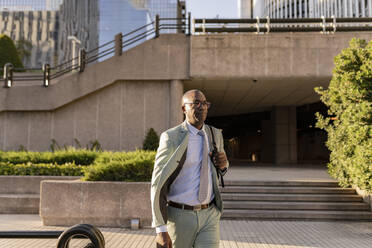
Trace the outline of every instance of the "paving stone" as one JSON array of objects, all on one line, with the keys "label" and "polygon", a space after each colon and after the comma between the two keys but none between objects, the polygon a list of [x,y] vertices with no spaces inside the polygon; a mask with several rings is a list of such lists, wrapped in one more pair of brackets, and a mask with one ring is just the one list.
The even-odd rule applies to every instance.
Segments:
[{"label": "paving stone", "polygon": [[[221,220],[221,238],[220,247],[223,248],[368,248],[372,247],[372,222],[327,222],[305,221],[265,221],[231,220]],[[135,230],[115,228],[100,228],[105,237],[107,248],[154,248],[155,233],[153,229],[145,229]],[[60,227],[49,227],[43,226],[38,215],[0,215],[0,231],[19,230],[63,230],[66,228]],[[4,239],[0,239],[0,248],[56,248],[56,240]],[[77,248],[81,246],[73,246]]]}]

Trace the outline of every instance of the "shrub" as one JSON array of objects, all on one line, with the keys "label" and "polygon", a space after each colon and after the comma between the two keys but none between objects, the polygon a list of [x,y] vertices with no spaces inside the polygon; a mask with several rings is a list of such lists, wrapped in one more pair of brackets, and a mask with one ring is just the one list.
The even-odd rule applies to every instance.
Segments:
[{"label": "shrub", "polygon": [[13,152],[4,152],[0,151],[0,175],[43,175],[66,176],[80,176],[85,175],[83,180],[92,181],[150,181],[156,152],[150,151],[139,150],[131,152],[112,152],[108,151],[102,152],[92,151],[84,149],[78,150],[71,148],[68,150],[62,150],[54,152]]},{"label": "shrub", "polygon": [[[0,34],[0,68],[2,69],[6,63],[12,63],[14,67],[19,68],[23,68],[23,65],[19,57],[16,47],[11,39],[11,38],[6,35],[2,34]],[[0,75],[3,75],[2,70],[0,70]]]},{"label": "shrub", "polygon": [[134,159],[146,159],[153,158],[154,160],[155,152],[151,151],[139,150],[135,150],[137,151],[123,152],[115,152],[107,151],[100,153],[100,154],[95,161],[95,163],[109,163],[113,161],[117,161],[121,162]]},{"label": "shrub", "polygon": [[22,176],[29,175],[35,176],[36,175],[61,176],[82,176],[83,174],[82,166],[79,166],[72,163],[67,163],[62,165],[52,164],[35,164],[31,163],[17,164],[12,164],[8,162],[0,162],[0,175],[18,175]]},{"label": "shrub", "polygon": [[94,161],[98,156],[97,152],[84,149],[79,149],[79,150],[72,148],[67,149],[69,150],[60,150],[53,152],[35,152],[21,151],[17,152],[13,151],[5,152],[0,152],[0,162],[7,162],[15,164],[20,164],[30,162],[34,164],[43,163],[53,163],[61,165],[68,163],[73,163],[81,165],[89,165],[94,163]]},{"label": "shrub", "polygon": [[145,139],[143,143],[143,149],[146,150],[156,150],[158,148],[159,144],[159,137],[155,130],[152,128],[150,128],[147,133]]},{"label": "shrub", "polygon": [[315,89],[321,96],[321,100],[325,105],[329,107],[328,113],[330,116],[326,117],[317,113],[317,122],[316,126],[327,131],[328,137],[326,144],[331,153],[328,166],[330,174],[339,181],[342,186],[348,186],[355,185],[372,193],[372,42],[367,43],[365,40],[353,39],[348,48],[343,50],[335,59],[335,67],[333,71],[333,76],[328,89],[326,90],[320,87]]},{"label": "shrub", "polygon": [[126,181],[130,182],[139,181],[150,181],[153,169],[155,155],[155,151],[134,151],[136,152],[120,153],[113,153],[107,152],[103,155],[98,158],[94,165],[84,168],[84,176],[83,180],[88,181]]}]

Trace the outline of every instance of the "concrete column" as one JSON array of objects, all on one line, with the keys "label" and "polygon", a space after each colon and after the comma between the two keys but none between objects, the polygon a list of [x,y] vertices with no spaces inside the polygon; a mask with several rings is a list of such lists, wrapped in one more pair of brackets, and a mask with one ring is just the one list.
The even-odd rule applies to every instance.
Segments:
[{"label": "concrete column", "polygon": [[273,163],[275,162],[274,137],[274,132],[273,127],[272,120],[263,120],[261,121],[262,139],[261,162],[266,163]]},{"label": "concrete column", "polygon": [[170,106],[169,111],[170,109],[169,122],[169,127],[173,127],[179,124],[183,121],[183,115],[181,107],[182,98],[183,94],[183,84],[181,80],[172,80],[170,83],[170,100],[169,102]]},{"label": "concrete column", "polygon": [[272,113],[272,118],[274,145],[274,159],[276,164],[288,164],[297,163],[297,142],[296,119],[296,106],[274,106]]}]

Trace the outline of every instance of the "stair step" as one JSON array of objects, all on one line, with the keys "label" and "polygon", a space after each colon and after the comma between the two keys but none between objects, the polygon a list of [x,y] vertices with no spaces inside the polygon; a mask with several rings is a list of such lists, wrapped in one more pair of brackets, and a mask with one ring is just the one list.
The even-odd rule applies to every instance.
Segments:
[{"label": "stair step", "polygon": [[225,186],[275,186],[290,187],[294,186],[294,187],[298,186],[311,187],[339,187],[337,181],[253,181],[233,180],[225,180]]},{"label": "stair step", "polygon": [[354,194],[357,192],[351,188],[329,187],[270,187],[264,186],[260,187],[254,186],[250,187],[244,186],[229,186],[224,188],[220,188],[222,193],[271,193],[269,194],[277,193],[286,194],[290,193],[297,194]]},{"label": "stair step", "polygon": [[252,194],[236,193],[238,194],[230,193],[222,193],[221,195],[223,200],[228,201],[294,201],[307,202],[311,201],[316,202],[328,202],[326,201],[335,202],[343,202],[347,201],[352,202],[362,202],[363,198],[360,196],[355,194],[351,195],[339,194]]},{"label": "stair step", "polygon": [[372,221],[372,212],[368,211],[313,211],[305,210],[301,211],[285,210],[272,211],[268,210],[236,210],[226,209],[223,213],[222,218],[257,219],[282,219],[313,220],[367,220]]},{"label": "stair step", "polygon": [[40,195],[38,194],[0,194],[0,214],[35,214],[39,213]]},{"label": "stair step", "polygon": [[361,202],[342,203],[338,202],[315,202],[317,203],[311,202],[273,202],[251,201],[224,201],[224,209],[255,209],[262,210],[266,209],[277,210],[341,210],[352,210],[356,211],[365,210],[367,211],[370,210],[370,206],[367,203]]}]

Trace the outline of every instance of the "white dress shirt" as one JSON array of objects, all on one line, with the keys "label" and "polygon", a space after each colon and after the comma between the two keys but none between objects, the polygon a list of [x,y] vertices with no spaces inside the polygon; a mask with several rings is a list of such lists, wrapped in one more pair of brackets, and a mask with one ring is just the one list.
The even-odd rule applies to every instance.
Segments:
[{"label": "white dress shirt", "polygon": [[[202,163],[203,153],[203,137],[205,142],[207,142],[208,150],[209,152],[210,150],[207,134],[204,124],[201,130],[204,134],[204,136],[198,135],[199,130],[187,122],[186,122],[189,133],[189,138],[187,150],[186,159],[179,174],[171,185],[167,197],[168,201],[176,202],[182,204],[186,204],[192,206],[203,204],[208,204],[214,197],[212,181],[212,169],[211,160],[208,159],[209,176],[208,185],[208,193],[206,201],[201,203],[198,199],[200,180],[200,171]],[[167,231],[167,225],[156,227],[156,233]]]}]

